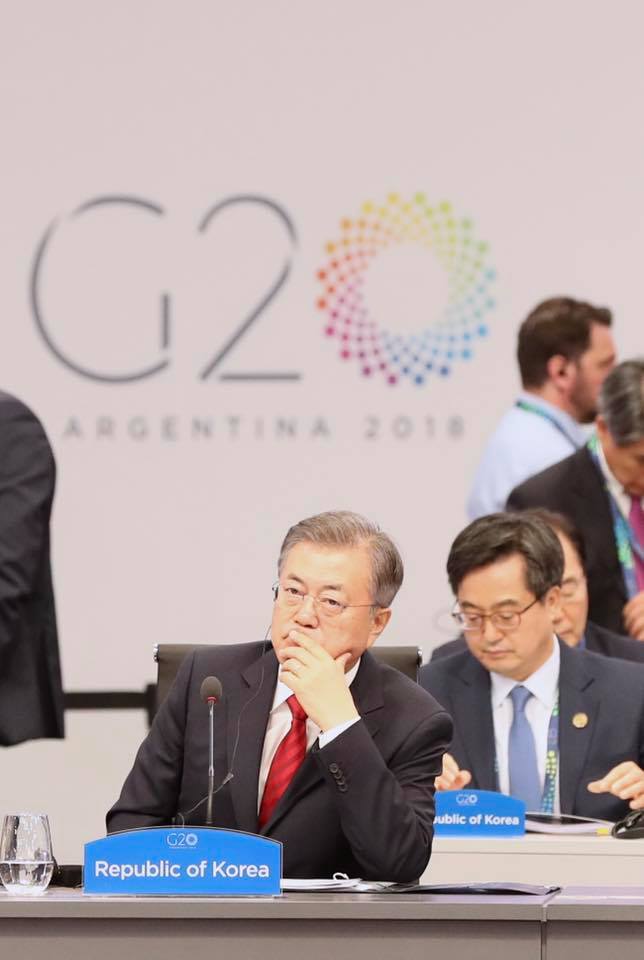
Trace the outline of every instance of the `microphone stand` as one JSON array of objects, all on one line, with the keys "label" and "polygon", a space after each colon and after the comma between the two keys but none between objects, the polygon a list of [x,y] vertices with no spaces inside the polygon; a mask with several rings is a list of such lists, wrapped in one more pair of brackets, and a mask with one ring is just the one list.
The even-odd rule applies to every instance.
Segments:
[{"label": "microphone stand", "polygon": [[205,823],[208,827],[213,825],[213,805],[214,783],[214,715],[215,697],[208,697],[209,713],[209,756],[208,779],[207,811],[206,814]]}]

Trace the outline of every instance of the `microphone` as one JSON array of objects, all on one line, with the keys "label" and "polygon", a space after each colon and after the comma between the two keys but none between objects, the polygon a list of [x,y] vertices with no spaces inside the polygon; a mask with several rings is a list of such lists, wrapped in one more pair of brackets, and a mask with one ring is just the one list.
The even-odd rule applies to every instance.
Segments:
[{"label": "microphone", "polygon": [[210,819],[205,822],[212,827],[212,798],[227,784],[234,778],[234,767],[240,739],[242,716],[259,695],[263,687],[265,678],[265,665],[264,660],[270,636],[270,625],[264,636],[261,655],[262,663],[260,678],[257,688],[242,706],[237,719],[237,726],[228,772],[216,789],[214,789],[214,721],[213,711],[215,703],[223,696],[223,689],[220,681],[216,677],[212,676],[205,678],[200,689],[200,695],[204,703],[208,704],[210,713],[210,753],[208,794],[187,811],[178,811],[173,818],[173,825],[178,823],[182,829],[185,825],[186,818],[192,814],[204,803],[208,803],[208,815]]},{"label": "microphone", "polygon": [[205,823],[208,827],[213,825],[214,766],[214,706],[220,700],[223,691],[221,682],[217,677],[209,676],[203,680],[200,689],[200,695],[203,702],[208,705],[209,711],[209,756],[208,779],[207,809]]}]

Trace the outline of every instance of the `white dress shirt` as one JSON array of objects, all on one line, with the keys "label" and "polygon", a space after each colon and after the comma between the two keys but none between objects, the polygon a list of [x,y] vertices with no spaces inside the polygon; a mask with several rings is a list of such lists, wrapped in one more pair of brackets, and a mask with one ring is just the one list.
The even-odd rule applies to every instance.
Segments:
[{"label": "white dress shirt", "polygon": [[523,392],[518,399],[542,411],[544,415],[523,409],[515,405],[505,413],[487,444],[476,472],[467,504],[467,514],[473,520],[482,515],[503,510],[508,496],[517,485],[573,453],[587,440],[587,430],[565,412],[531,393]]},{"label": "white dress shirt", "polygon": [[631,506],[631,498],[611,471],[606,460],[601,443],[599,443],[597,451],[600,468],[606,483],[608,490],[618,507],[622,515],[628,524]]},{"label": "white dress shirt", "polygon": [[[265,736],[259,774],[258,789],[258,814],[271,764],[279,745],[292,726],[292,716],[290,708],[286,701],[294,692],[278,678]],[[307,753],[318,738],[320,748],[325,746],[356,722],[359,718],[354,718],[337,725],[324,733],[320,733],[320,729],[310,718],[306,720]],[[345,674],[345,683],[350,687],[358,671],[361,659]]]},{"label": "white dress shirt", "polygon": [[[554,637],[552,654],[541,667],[521,684],[516,681],[491,671],[491,694],[498,781],[500,791],[509,795],[508,743],[513,717],[513,707],[509,694],[515,686],[521,685],[527,688],[533,695],[526,704],[525,714],[534,735],[539,776],[542,785],[545,779],[548,732],[551,716],[557,700],[560,668],[560,653],[558,639]],[[555,789],[554,814],[560,813],[559,786],[559,765]]]}]

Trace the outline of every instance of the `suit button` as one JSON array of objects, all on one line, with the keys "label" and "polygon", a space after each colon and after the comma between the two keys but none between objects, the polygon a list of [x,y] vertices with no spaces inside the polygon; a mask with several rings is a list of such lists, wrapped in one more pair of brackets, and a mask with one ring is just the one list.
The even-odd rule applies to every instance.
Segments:
[{"label": "suit button", "polygon": [[345,781],[343,779],[342,781],[338,781],[337,785],[339,792],[347,792],[348,788]]},{"label": "suit button", "polygon": [[329,765],[329,769],[331,773],[335,775],[335,774],[339,773],[339,767],[337,763],[334,762]]}]

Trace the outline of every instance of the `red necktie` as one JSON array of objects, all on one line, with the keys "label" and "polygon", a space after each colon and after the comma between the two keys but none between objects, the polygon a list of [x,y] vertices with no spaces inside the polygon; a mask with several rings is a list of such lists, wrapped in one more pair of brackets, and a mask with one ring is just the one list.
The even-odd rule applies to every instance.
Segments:
[{"label": "red necktie", "polygon": [[266,782],[259,813],[258,821],[259,829],[263,828],[270,819],[275,807],[287,788],[297,770],[305,758],[306,752],[306,725],[307,715],[294,694],[289,696],[286,702],[291,710],[292,720],[291,728],[280,743],[272,761]]},{"label": "red necktie", "polygon": [[[638,497],[632,497],[629,515],[629,522],[634,538],[642,548],[644,546],[644,511],[642,510],[641,499]],[[640,590],[644,590],[644,562],[635,550],[633,552],[638,586]]]}]

